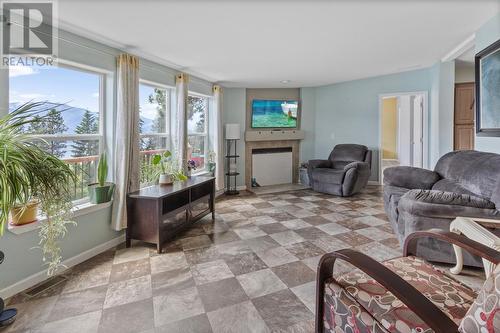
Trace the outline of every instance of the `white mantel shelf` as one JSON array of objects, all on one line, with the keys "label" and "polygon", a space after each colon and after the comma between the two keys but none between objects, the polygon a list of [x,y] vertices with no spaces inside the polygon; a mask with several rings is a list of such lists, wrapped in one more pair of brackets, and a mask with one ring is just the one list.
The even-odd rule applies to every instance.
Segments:
[{"label": "white mantel shelf", "polygon": [[305,132],[301,130],[250,130],[245,132],[245,141],[276,141],[281,140],[279,141],[290,140],[303,140],[305,137]]}]

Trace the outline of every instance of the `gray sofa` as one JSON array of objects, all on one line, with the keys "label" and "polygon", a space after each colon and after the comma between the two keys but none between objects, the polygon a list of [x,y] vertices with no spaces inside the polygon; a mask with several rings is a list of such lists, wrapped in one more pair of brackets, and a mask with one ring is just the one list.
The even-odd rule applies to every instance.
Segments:
[{"label": "gray sofa", "polygon": [[[455,151],[442,156],[433,171],[417,168],[400,166],[384,169],[384,202],[387,215],[401,245],[409,234],[416,231],[434,228],[449,230],[450,222],[458,216],[500,219],[500,155],[496,154],[474,151]],[[442,242],[431,239],[424,239],[419,242],[419,255],[429,260],[447,263],[455,263],[455,256],[451,246]],[[465,265],[482,266],[479,258],[473,257],[464,251],[464,261]],[[500,235],[500,229],[493,232]]]},{"label": "gray sofa", "polygon": [[327,160],[310,160],[308,166],[308,173],[310,186],[315,191],[342,196],[350,196],[358,192],[366,186],[371,173],[371,165],[372,153],[365,145],[349,144],[340,144],[335,146]]}]

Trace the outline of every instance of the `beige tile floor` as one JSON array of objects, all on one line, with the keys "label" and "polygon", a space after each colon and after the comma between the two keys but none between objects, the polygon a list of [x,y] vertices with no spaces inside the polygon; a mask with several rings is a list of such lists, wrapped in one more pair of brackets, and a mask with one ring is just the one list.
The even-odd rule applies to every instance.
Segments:
[{"label": "beige tile floor", "polygon": [[[257,195],[244,192],[239,196],[218,201],[216,219],[205,218],[167,246],[166,252],[158,256],[154,246],[138,243],[128,250],[122,246],[99,255],[75,267],[65,274],[66,280],[31,298],[22,293],[12,298],[9,303],[19,309],[19,316],[15,323],[1,332],[79,332],[204,332],[312,332],[314,323],[315,270],[318,260],[324,253],[344,248],[354,248],[369,254],[380,261],[401,255],[401,251],[384,212],[380,187],[369,187],[362,193],[351,198],[341,198],[305,190]],[[481,271],[466,271],[462,277],[463,281],[477,288],[483,277]],[[338,263],[335,274],[352,268],[346,264]]]}]

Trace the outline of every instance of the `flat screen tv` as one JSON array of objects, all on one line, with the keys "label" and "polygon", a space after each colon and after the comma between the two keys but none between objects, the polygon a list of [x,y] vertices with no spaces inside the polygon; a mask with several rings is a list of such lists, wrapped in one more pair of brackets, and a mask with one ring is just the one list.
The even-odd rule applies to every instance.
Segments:
[{"label": "flat screen tv", "polygon": [[297,120],[299,109],[299,102],[296,100],[252,100],[252,111],[251,128],[297,128]]}]

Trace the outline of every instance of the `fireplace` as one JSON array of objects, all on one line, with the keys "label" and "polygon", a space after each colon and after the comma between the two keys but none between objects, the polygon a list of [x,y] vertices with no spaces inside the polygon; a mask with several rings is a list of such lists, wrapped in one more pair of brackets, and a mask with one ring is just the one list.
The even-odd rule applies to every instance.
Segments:
[{"label": "fireplace", "polygon": [[276,141],[247,141],[245,145],[245,183],[249,190],[252,186],[252,177],[255,177],[260,186],[279,184],[294,183],[298,183],[299,147],[299,140],[278,140]]},{"label": "fireplace", "polygon": [[292,182],[293,171],[292,164],[292,147],[280,147],[276,148],[260,148],[252,149],[252,184],[257,184],[260,186],[287,184],[291,184]]}]

